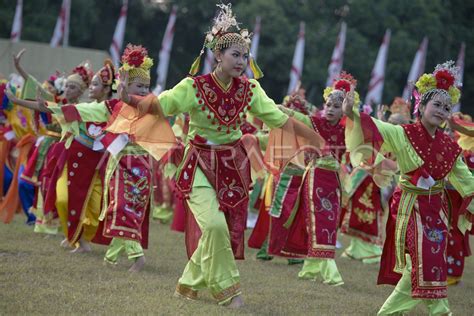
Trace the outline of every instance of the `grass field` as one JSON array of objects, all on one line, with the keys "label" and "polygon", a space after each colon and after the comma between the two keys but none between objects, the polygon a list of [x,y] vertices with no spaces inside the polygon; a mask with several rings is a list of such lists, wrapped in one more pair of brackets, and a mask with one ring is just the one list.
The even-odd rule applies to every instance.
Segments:
[{"label": "grass field", "polygon": [[[393,288],[389,286],[375,286],[378,265],[368,265],[338,257],[337,263],[346,284],[341,287],[331,287],[317,282],[298,280],[296,276],[301,266],[287,266],[286,260],[277,258],[270,262],[262,262],[254,260],[256,251],[248,248],[246,254],[247,260],[238,262],[245,306],[237,312],[216,305],[208,292],[200,294],[200,302],[189,302],[172,296],[177,281],[187,261],[182,234],[170,231],[169,227],[155,222],[150,223],[150,248],[146,252],[147,263],[145,269],[138,274],[130,274],[127,270],[131,263],[124,257],[115,268],[102,265],[106,247],[93,246],[93,252],[86,254],[71,254],[58,246],[62,238],[58,236],[47,238],[32,232],[32,228],[23,224],[22,216],[17,216],[11,225],[0,224],[0,314],[126,314],[191,315],[231,315],[236,314],[269,315],[375,315]],[[468,258],[463,284],[449,289],[449,299],[454,315],[472,315],[474,311],[474,259]],[[428,313],[421,303],[410,315],[423,315]],[[348,241],[342,236],[341,242],[347,245]]]}]

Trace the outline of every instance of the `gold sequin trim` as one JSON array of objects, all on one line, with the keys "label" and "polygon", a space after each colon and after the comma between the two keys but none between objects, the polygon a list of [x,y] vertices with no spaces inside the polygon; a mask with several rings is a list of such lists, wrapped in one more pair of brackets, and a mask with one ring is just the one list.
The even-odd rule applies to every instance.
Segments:
[{"label": "gold sequin trim", "polygon": [[225,289],[218,293],[213,295],[216,300],[220,302],[225,301],[239,294],[240,294],[240,283],[236,283],[230,287],[226,289]]},{"label": "gold sequin trim", "polygon": [[188,299],[195,300],[197,299],[198,292],[197,291],[183,285],[179,284],[176,287],[176,294],[183,297]]}]

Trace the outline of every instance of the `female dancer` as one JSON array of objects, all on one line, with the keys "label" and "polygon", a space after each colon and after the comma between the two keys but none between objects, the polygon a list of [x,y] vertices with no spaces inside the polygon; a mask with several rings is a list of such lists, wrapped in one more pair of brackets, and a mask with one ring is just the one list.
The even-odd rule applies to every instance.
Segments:
[{"label": "female dancer", "polygon": [[[58,143],[61,136],[59,123],[52,119],[51,115],[47,113],[35,113],[35,117],[39,136],[36,142],[34,151],[30,157],[24,171],[21,175],[21,179],[19,183],[19,192],[23,207],[27,211],[31,210],[31,212],[36,218],[34,231],[39,233],[56,234],[58,226],[54,223],[51,223],[45,220],[43,206],[43,202],[49,182],[48,179],[54,168],[56,159],[62,149],[62,144]],[[38,92],[48,101],[53,101],[60,104],[65,104],[69,101],[65,98],[63,84],[66,80],[66,78],[53,75],[41,84],[22,67],[21,62],[21,58],[25,51],[24,49],[14,56],[14,64],[17,71],[21,74],[25,81],[22,91],[22,99],[31,100],[35,100]],[[71,101],[77,103],[82,93],[78,90],[72,90],[68,89],[67,94]],[[34,195],[29,196],[28,192],[34,190]],[[44,125],[45,131],[41,129]]]},{"label": "female dancer", "polygon": [[[146,151],[140,147],[140,139],[135,139],[123,129],[123,125],[119,123],[122,110],[130,110],[129,106],[116,99],[104,101],[99,101],[85,104],[69,105],[59,108],[52,108],[56,115],[61,116],[67,124],[88,124],[92,122],[104,124],[112,118],[111,124],[105,129],[107,133],[95,147],[106,148],[111,154],[107,162],[104,181],[102,209],[100,219],[103,223],[103,231],[99,232],[108,238],[112,238],[111,244],[104,259],[107,263],[116,264],[121,253],[125,251],[129,259],[135,261],[129,271],[136,272],[141,270],[145,262],[143,249],[148,247],[148,228],[152,187],[151,176],[153,168],[153,161]],[[150,69],[153,63],[145,47],[128,44],[122,57],[122,64],[121,71],[128,71],[129,79],[126,87],[135,95],[142,96],[149,96],[150,76]],[[168,125],[169,130],[166,134],[166,123],[162,122],[154,128],[162,135],[170,134],[170,144],[174,144],[174,137]],[[108,79],[107,73],[98,73]]]},{"label": "female dancer", "polygon": [[[138,107],[140,112],[169,115],[188,112],[190,116],[189,131],[189,141],[182,161],[178,169],[176,186],[186,199],[187,212],[190,220],[186,229],[188,254],[191,257],[176,288],[176,294],[191,299],[196,299],[199,290],[208,288],[219,304],[237,308],[243,305],[241,294],[239,273],[234,258],[243,259],[244,241],[250,182],[250,171],[245,148],[240,139],[242,135],[239,127],[245,120],[248,111],[271,127],[282,127],[286,129],[292,129],[294,125],[285,114],[278,110],[275,104],[265,93],[256,80],[249,80],[240,77],[248,62],[250,38],[247,30],[231,31],[239,26],[229,6],[219,5],[220,11],[211,30],[206,37],[205,46],[213,50],[218,65],[213,72],[205,75],[185,78],[173,88],[160,94],[157,98],[146,99],[127,95],[126,84],[122,84],[121,99],[128,104]],[[198,72],[198,58],[191,68],[191,76]],[[319,140],[317,134],[312,133],[314,143]],[[252,69],[256,70],[255,64],[250,60]]]},{"label": "female dancer", "polygon": [[[446,190],[450,207],[452,222],[449,232],[447,250],[447,264],[448,262],[447,279],[448,285],[454,285],[461,282],[465,264],[465,258],[471,255],[470,243],[469,242],[470,235],[474,234],[474,231],[471,227],[470,231],[462,217],[458,216],[463,213],[462,205],[464,200],[461,196],[453,187],[449,185]],[[470,116],[459,113],[454,113],[448,121],[449,126],[455,133],[455,138],[460,147],[463,149],[463,158],[470,171],[474,174],[474,144],[473,140],[474,134],[474,125]]]},{"label": "female dancer", "polygon": [[342,106],[344,95],[356,82],[352,76],[343,72],[338,80],[334,81],[333,86],[326,88],[324,92],[325,105],[323,111],[315,115],[304,115],[296,111],[285,109],[287,113],[312,128],[324,138],[326,146],[321,153],[305,153],[304,169],[294,164],[289,164],[282,175],[277,185],[274,202],[270,213],[273,217],[269,249],[270,253],[291,257],[306,258],[303,267],[298,276],[303,279],[315,279],[319,276],[325,284],[337,286],[344,283],[334,260],[337,235],[337,231],[341,209],[340,203],[341,195],[341,188],[338,175],[341,160],[345,152],[343,115]]},{"label": "female dancer", "polygon": [[[447,200],[443,189],[447,178],[467,203],[474,192],[474,179],[469,170],[460,158],[461,148],[447,135],[440,128],[450,114],[452,104],[457,103],[461,92],[456,87],[457,70],[451,62],[436,66],[434,74],[425,74],[417,81],[416,86],[420,94],[415,107],[420,116],[417,123],[399,126],[382,122],[357,111],[353,104],[353,92],[348,93],[344,101],[344,110],[349,119],[346,126],[346,142],[356,167],[364,156],[367,164],[374,163],[378,158],[377,151],[392,152],[396,157],[401,173],[399,184],[391,199],[390,212],[387,224],[387,235],[384,245],[378,282],[396,285],[395,289],[379,311],[379,315],[384,315],[407,312],[422,301],[426,304],[431,314],[450,314],[446,291],[447,279],[446,247],[449,222]],[[464,206],[460,216],[464,218],[466,211]],[[375,151],[367,150],[368,146],[372,146]],[[474,211],[470,205],[468,212]]]},{"label": "female dancer", "polygon": [[[383,231],[384,209],[387,209],[385,197],[389,197],[393,192],[392,186],[386,186],[385,183],[375,182],[378,175],[376,171],[358,167],[353,170],[344,183],[345,191],[343,198],[346,202],[341,219],[341,232],[346,235],[350,236],[350,245],[344,251],[342,256],[361,261],[366,264],[373,263],[379,263],[381,258],[383,242]],[[379,107],[377,114],[379,119],[386,120],[390,123],[397,125],[406,124],[410,121],[410,106],[401,98],[396,98],[389,109],[391,113],[387,120],[383,111],[384,107]]]},{"label": "female dancer", "polygon": [[[103,165],[104,152],[93,150],[95,141],[101,134],[104,123],[67,123],[62,116],[64,112],[70,113],[70,105],[60,106],[50,103],[46,107],[44,102],[31,102],[18,100],[21,104],[43,112],[52,112],[58,119],[62,126],[62,133],[67,139],[65,143],[66,150],[62,151],[52,176],[56,181],[51,181],[46,199],[45,208],[46,216],[56,208],[66,237],[62,245],[68,244],[75,247],[78,243],[78,247],[73,252],[87,252],[91,250],[89,243],[92,239],[99,243],[109,243],[106,239],[101,238],[101,234],[96,237],[101,206],[102,187],[101,160]],[[89,85],[89,97],[100,102],[107,100],[111,97],[114,72],[111,62],[106,62],[105,66],[96,73],[91,82],[92,72],[85,66],[80,66],[75,68],[72,75],[68,77],[66,84],[66,98],[68,89],[75,91],[84,91]]]}]

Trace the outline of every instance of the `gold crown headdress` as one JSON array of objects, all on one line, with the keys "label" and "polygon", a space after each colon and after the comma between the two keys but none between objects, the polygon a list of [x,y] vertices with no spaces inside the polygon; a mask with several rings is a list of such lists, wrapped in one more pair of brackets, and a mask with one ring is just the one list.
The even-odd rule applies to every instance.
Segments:
[{"label": "gold crown headdress", "polygon": [[[122,66],[118,69],[128,71],[130,82],[134,79],[138,78],[148,83],[151,80],[150,69],[153,65],[153,60],[148,55],[147,49],[140,45],[135,45],[128,43],[121,57]],[[114,83],[111,89],[116,90],[120,82],[120,78],[116,78]]]},{"label": "gold crown headdress", "polygon": [[[213,52],[222,50],[232,46],[232,45],[236,45],[245,49],[245,50],[249,50],[251,42],[251,38],[252,34],[246,29],[240,29],[239,24],[232,10],[230,2],[228,5],[220,4],[215,5],[220,9],[213,23],[211,30],[207,32],[204,43],[199,55],[193,63],[190,69],[189,73],[192,77],[199,71],[201,57],[204,53],[204,48],[208,48]],[[263,74],[253,57],[251,55],[249,63],[255,79],[263,78]]]},{"label": "gold crown headdress", "polygon": [[130,80],[135,78],[139,78],[147,80],[150,80],[150,69],[153,65],[153,61],[148,55],[147,49],[140,45],[133,45],[129,43],[126,48],[121,58],[122,65],[121,69],[128,71]]}]

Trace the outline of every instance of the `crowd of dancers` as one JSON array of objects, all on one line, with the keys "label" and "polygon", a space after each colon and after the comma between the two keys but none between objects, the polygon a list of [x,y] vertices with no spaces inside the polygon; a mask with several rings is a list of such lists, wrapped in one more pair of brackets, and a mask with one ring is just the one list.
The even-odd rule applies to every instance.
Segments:
[{"label": "crowd of dancers", "polygon": [[[458,70],[451,61],[438,65],[432,73],[423,74],[415,84],[413,117],[409,101],[397,97],[391,106],[379,106],[374,117],[362,111],[355,78],[344,72],[322,92],[325,102],[321,110],[306,101],[303,88],[299,87],[279,105],[269,98],[258,82],[263,73],[249,53],[251,39],[247,30],[240,29],[230,6],[220,5],[220,11],[205,38],[203,49],[192,65],[189,75],[172,88],[157,95],[150,94],[150,69],[153,63],[145,47],[129,44],[123,53],[118,74],[110,60],[94,75],[86,61],[75,67],[68,76],[53,75],[41,84],[21,64],[22,51],[12,58],[21,79],[2,82],[0,89],[2,108],[0,114],[0,213],[4,222],[9,223],[18,209],[22,209],[36,233],[65,235],[61,247],[70,247],[73,254],[91,251],[90,242],[108,246],[103,260],[108,264],[116,264],[123,252],[131,261],[130,271],[137,272],[144,267],[150,215],[164,222],[172,220],[171,228],[185,233],[185,244],[189,260],[175,290],[175,296],[195,300],[200,290],[209,289],[218,304],[236,308],[243,305],[239,272],[235,260],[244,258],[244,230],[253,227],[247,246],[259,249],[257,259],[270,260],[275,256],[287,257],[290,264],[303,263],[298,278],[320,280],[329,287],[345,284],[335,261],[338,232],[350,236],[350,244],[342,253],[343,257],[380,266],[378,283],[397,285],[379,311],[380,315],[401,314],[423,301],[432,315],[450,314],[446,287],[461,281],[465,257],[469,255],[469,239],[473,212],[474,125],[468,115],[451,112],[460,97]],[[213,50],[216,66],[211,73],[196,76],[205,47]],[[248,65],[256,79],[248,79],[244,74]],[[87,91],[89,102],[81,101]]]}]

